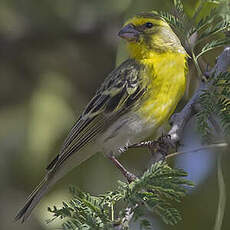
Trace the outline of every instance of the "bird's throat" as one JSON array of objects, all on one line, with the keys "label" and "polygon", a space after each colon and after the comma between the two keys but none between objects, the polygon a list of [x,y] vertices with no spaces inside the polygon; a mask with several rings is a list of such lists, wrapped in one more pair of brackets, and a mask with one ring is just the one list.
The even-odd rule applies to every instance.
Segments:
[{"label": "bird's throat", "polygon": [[179,101],[182,97],[184,93],[186,84],[186,54],[177,53],[173,52],[174,53],[169,53],[157,54],[153,55],[152,58],[145,59],[141,59],[140,62],[143,67],[143,75],[145,76],[143,80],[147,85],[147,93],[146,93],[141,111],[147,119],[153,119],[158,126],[162,124],[163,121],[167,120],[174,110]]}]

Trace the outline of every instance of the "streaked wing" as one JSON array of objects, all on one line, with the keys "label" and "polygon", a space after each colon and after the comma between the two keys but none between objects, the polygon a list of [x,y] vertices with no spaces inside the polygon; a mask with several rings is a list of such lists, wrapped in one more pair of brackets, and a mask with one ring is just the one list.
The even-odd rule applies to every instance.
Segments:
[{"label": "streaked wing", "polygon": [[88,143],[107,128],[112,123],[134,106],[138,105],[138,99],[145,93],[146,89],[139,76],[141,66],[131,59],[129,59],[123,63],[108,75],[101,87],[97,90],[96,94],[89,103],[78,120],[73,126],[64,143],[60,154],[48,165],[47,170],[60,166],[67,158],[75,152],[79,151],[84,145]]}]

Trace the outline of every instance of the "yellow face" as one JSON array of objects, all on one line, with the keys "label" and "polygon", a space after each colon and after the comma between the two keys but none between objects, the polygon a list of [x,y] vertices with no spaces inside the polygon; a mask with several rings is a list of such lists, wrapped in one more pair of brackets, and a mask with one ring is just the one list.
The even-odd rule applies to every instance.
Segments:
[{"label": "yellow face", "polygon": [[126,25],[130,24],[134,25],[137,30],[141,33],[144,34],[152,34],[158,31],[159,29],[164,27],[169,28],[169,26],[164,20],[159,17],[160,18],[153,18],[147,17],[135,16],[127,21],[124,25]]},{"label": "yellow face", "polygon": [[134,48],[136,53],[141,52],[139,53],[148,52],[158,52],[158,53],[174,51],[183,50],[183,48],[181,48],[181,44],[179,40],[166,21],[159,16],[152,13],[144,13],[133,17],[126,22],[123,27],[119,32],[119,36],[127,41],[129,46],[133,50]]}]

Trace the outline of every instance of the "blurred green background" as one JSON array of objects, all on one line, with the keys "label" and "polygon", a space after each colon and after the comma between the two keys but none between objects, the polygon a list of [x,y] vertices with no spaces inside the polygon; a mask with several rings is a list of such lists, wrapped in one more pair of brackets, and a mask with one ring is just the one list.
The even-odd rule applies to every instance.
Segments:
[{"label": "blurred green background", "polygon": [[[94,195],[115,188],[117,179],[124,180],[119,171],[101,154],[97,154],[74,170],[56,185],[35,210],[28,222],[23,225],[12,222],[17,210],[22,207],[26,198],[44,175],[47,164],[58,152],[68,132],[87,102],[108,73],[115,67],[115,63],[125,59],[117,35],[119,29],[126,18],[134,13],[146,10],[171,10],[173,1],[147,0],[59,0],[54,1],[46,0],[35,1],[27,0],[0,0],[0,7],[0,150],[0,229],[34,230],[49,229],[56,229],[61,224],[57,221],[47,225],[45,220],[51,217],[47,211],[48,206],[61,205],[61,201],[69,198],[68,187],[73,184]],[[153,216],[155,229],[192,229],[213,229],[218,202],[218,192],[216,174],[216,155],[222,153],[218,150],[212,153],[201,152],[188,154],[175,159],[171,163],[183,168],[189,172],[189,177],[198,184],[178,207],[183,212],[183,221],[174,227],[165,226],[157,217]],[[131,171],[139,175],[148,167],[150,156],[146,151],[140,150],[135,152],[130,151],[122,155],[120,159]],[[189,123],[183,143],[183,148],[190,149],[200,145],[199,137],[194,130],[194,122]],[[225,153],[223,167],[228,196],[230,189],[229,184],[230,174],[229,163],[230,157]],[[228,199],[222,229],[229,230],[230,222],[230,203]],[[191,14],[198,1],[188,0],[184,1],[187,12]],[[139,229],[134,223],[133,229]]]}]

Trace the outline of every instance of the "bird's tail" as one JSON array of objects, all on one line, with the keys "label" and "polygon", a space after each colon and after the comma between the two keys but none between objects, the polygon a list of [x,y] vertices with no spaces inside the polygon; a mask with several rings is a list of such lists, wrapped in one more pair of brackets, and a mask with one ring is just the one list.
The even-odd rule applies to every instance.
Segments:
[{"label": "bird's tail", "polygon": [[41,182],[30,195],[27,200],[23,208],[19,210],[15,218],[15,221],[19,220],[20,218],[22,223],[27,220],[27,219],[30,215],[32,211],[39,202],[43,196],[47,193],[49,189],[56,181],[55,176],[54,178],[52,174],[47,173],[47,174]]},{"label": "bird's tail", "polygon": [[26,221],[35,207],[39,202],[42,198],[56,182],[64,176],[64,175],[75,167],[83,162],[93,155],[97,151],[90,151],[90,146],[85,152],[84,150],[84,154],[79,152],[78,154],[75,154],[68,158],[61,166],[61,167],[56,168],[55,166],[52,167],[54,168],[49,170],[44,178],[41,182],[30,195],[27,200],[23,208],[19,210],[15,218],[16,221],[21,219],[22,223]]}]

